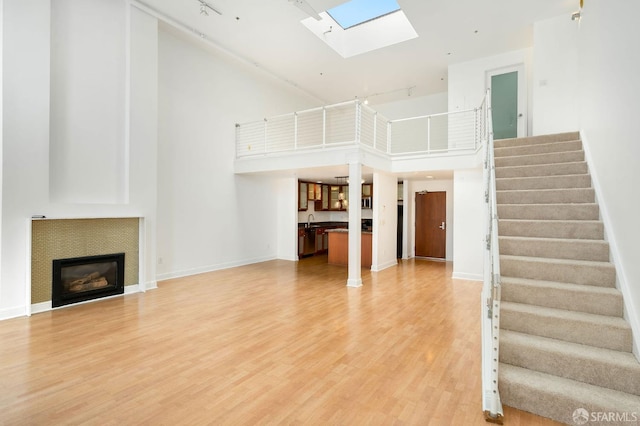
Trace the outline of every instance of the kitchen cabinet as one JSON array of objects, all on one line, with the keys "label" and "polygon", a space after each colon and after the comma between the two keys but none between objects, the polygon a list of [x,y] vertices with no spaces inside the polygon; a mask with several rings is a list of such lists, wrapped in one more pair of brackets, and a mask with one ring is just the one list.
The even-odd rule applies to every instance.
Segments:
[{"label": "kitchen cabinet", "polygon": [[315,211],[324,211],[329,210],[329,185],[325,184],[316,184],[316,188],[315,195],[316,196],[314,208],[315,208]]},{"label": "kitchen cabinet", "polygon": [[305,229],[299,226],[298,231],[298,256],[301,257],[304,253],[305,233]]},{"label": "kitchen cabinet", "polygon": [[305,182],[299,181],[298,183],[299,187],[298,196],[298,210],[301,211],[306,211],[308,208],[308,184]]},{"label": "kitchen cabinet", "polygon": [[361,207],[367,209],[371,209],[372,207],[372,184],[362,184],[362,198],[361,203],[362,201]]}]

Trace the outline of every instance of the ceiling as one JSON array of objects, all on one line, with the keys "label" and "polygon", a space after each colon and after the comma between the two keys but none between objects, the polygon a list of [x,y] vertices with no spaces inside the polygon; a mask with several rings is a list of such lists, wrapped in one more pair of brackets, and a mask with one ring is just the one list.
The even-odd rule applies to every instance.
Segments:
[{"label": "ceiling", "polygon": [[[199,0],[139,0],[138,2],[183,25],[231,53],[298,87],[325,104],[366,97],[373,104],[399,100],[407,96],[423,96],[447,91],[447,70],[449,65],[531,46],[533,38],[533,22],[565,14],[569,20],[571,12],[578,10],[579,0],[398,0],[399,4],[418,34],[419,38],[345,59],[312,33],[301,23],[308,15],[288,0],[206,0],[210,5],[220,11],[222,15],[209,11],[209,16],[201,15]],[[309,5],[319,12],[326,10],[346,0],[306,0]]]},{"label": "ceiling", "polygon": [[[391,46],[344,59],[300,22],[309,16],[288,0],[205,0],[222,15],[209,10],[209,16],[200,14],[200,0],[132,0],[150,9],[170,23],[192,31],[227,52],[302,90],[318,100],[319,104],[331,104],[348,100],[368,98],[371,105],[446,92],[448,87],[447,69],[449,65],[533,46],[533,22],[565,14],[570,20],[570,14],[579,8],[579,0],[397,0],[400,6],[420,37]],[[330,182],[334,177],[349,174],[346,166],[318,169],[288,170],[280,173],[306,180]],[[428,174],[435,179],[451,179],[451,170],[398,176],[413,180],[423,180]],[[322,12],[346,0],[305,0],[315,11]],[[365,168],[362,176],[371,182],[372,171]]]}]

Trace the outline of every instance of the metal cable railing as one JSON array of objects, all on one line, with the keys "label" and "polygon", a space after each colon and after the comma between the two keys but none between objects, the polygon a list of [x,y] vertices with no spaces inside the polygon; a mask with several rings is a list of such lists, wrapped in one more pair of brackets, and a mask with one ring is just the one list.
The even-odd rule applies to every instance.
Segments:
[{"label": "metal cable railing", "polygon": [[485,114],[482,113],[484,106],[473,109],[414,117],[395,120],[390,120],[359,101],[355,100],[278,116],[236,125],[236,157],[240,158],[291,151],[300,151],[354,145],[358,145],[391,156],[442,154],[477,151],[481,146],[481,133],[479,129],[484,128]]},{"label": "metal cable railing", "polygon": [[484,264],[484,276],[482,294],[482,364],[483,412],[487,421],[502,424],[503,418],[503,411],[498,386],[499,360],[500,302],[500,265],[498,235],[498,216],[497,212],[494,149],[492,128],[490,94],[488,89],[482,108],[485,119],[478,130],[483,134],[483,140],[486,151],[484,165],[486,217],[486,234]]}]

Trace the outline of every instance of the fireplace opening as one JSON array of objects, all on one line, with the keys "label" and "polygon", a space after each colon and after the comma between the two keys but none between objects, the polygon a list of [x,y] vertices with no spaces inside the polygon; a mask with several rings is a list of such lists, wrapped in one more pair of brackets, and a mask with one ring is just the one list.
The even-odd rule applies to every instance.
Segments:
[{"label": "fireplace opening", "polygon": [[124,293],[124,253],[113,254],[53,260],[52,307],[57,307],[80,302]]}]

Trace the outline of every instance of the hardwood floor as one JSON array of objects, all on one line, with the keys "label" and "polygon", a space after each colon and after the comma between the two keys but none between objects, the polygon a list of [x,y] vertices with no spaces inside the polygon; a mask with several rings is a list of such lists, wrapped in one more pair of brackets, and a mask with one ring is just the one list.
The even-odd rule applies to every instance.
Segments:
[{"label": "hardwood floor", "polygon": [[[346,288],[346,267],[326,265],[326,256],[296,262],[274,261],[162,282],[156,290],[0,322],[0,425],[86,424],[225,425],[285,424],[326,425],[485,425],[481,409],[480,370],[480,283],[451,279],[450,264],[417,260],[405,261],[393,268],[373,274],[363,270],[363,288]],[[558,423],[505,407],[506,425],[550,425]]]}]

